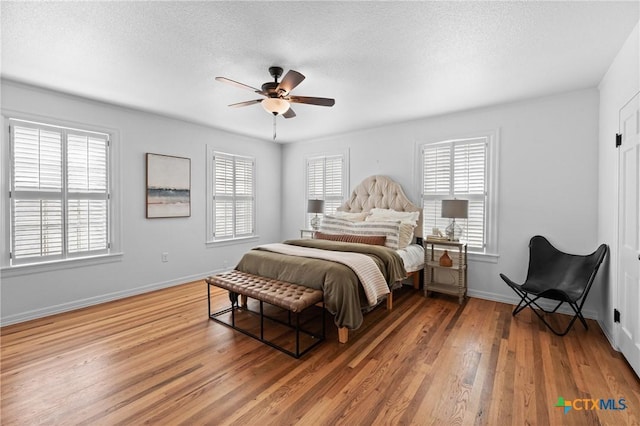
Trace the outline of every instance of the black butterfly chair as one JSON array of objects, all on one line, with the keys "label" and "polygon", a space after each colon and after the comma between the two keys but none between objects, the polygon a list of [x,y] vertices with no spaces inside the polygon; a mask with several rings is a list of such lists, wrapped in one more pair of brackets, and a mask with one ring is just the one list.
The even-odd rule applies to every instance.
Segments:
[{"label": "black butterfly chair", "polygon": [[[587,255],[573,255],[562,252],[551,245],[547,239],[541,236],[534,236],[529,243],[530,255],[529,266],[526,281],[522,284],[517,284],[501,273],[500,277],[522,298],[512,313],[513,317],[529,305],[533,311],[553,333],[559,336],[564,336],[571,328],[578,317],[586,329],[589,329],[581,311],[598,270],[608,250],[605,244],[600,245],[594,253]],[[555,313],[563,303],[568,303],[575,313],[566,329],[562,332],[556,331],[545,319],[543,313]],[[536,301],[541,298],[553,300],[559,302],[552,311],[544,310]]]}]

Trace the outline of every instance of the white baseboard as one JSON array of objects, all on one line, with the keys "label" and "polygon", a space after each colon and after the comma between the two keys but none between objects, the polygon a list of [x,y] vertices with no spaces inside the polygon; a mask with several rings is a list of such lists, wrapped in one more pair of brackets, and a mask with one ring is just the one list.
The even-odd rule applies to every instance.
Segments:
[{"label": "white baseboard", "polygon": [[111,301],[141,294],[194,281],[200,280],[208,276],[227,271],[222,269],[212,271],[205,273],[186,276],[167,281],[150,284],[143,286],[83,299],[24,312],[0,318],[0,326],[5,326],[70,311]]},{"label": "white baseboard", "polygon": [[[521,301],[517,296],[508,296],[507,295],[468,289],[467,294],[472,297],[509,304],[516,305]],[[583,310],[582,313],[585,318],[598,320],[597,312],[590,310]],[[565,304],[559,308],[557,312],[573,316],[574,314],[573,310]],[[538,304],[545,309],[551,310],[557,305],[552,302],[540,300]]]},{"label": "white baseboard", "polygon": [[[619,352],[620,352],[620,348],[616,345],[616,340],[615,342],[614,336],[610,335],[612,330],[610,330],[599,320],[598,319],[598,323],[603,333],[609,342],[613,349]],[[616,327],[615,323],[613,327]]]}]

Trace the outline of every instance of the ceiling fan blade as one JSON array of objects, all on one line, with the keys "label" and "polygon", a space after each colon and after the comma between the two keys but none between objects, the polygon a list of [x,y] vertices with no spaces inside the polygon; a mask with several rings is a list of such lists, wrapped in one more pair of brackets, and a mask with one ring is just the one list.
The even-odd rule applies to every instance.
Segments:
[{"label": "ceiling fan blade", "polygon": [[296,117],[296,115],[294,111],[290,108],[283,114],[283,117],[287,119]]},{"label": "ceiling fan blade", "polygon": [[267,96],[267,94],[261,90],[230,79],[223,77],[216,77],[215,79],[220,82],[226,83],[237,87],[253,91],[254,92],[260,94],[264,96]]},{"label": "ceiling fan blade", "polygon": [[262,99],[255,99],[257,100],[246,101],[232,104],[228,105],[230,107],[240,107],[247,106],[262,102]]},{"label": "ceiling fan blade", "polygon": [[289,102],[296,103],[308,104],[321,106],[325,106],[332,107],[335,103],[335,99],[329,98],[310,97],[298,96],[291,96],[286,98]]},{"label": "ceiling fan blade", "polygon": [[277,87],[275,92],[285,96],[290,92],[305,79],[305,76],[298,72],[294,70],[289,70]]}]

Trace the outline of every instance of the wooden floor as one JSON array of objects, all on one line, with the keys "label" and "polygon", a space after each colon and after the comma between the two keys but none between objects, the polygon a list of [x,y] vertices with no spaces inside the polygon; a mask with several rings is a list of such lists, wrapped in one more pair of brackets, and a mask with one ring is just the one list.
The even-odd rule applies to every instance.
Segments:
[{"label": "wooden floor", "polygon": [[[366,315],[363,327],[351,334],[349,344],[337,344],[337,332],[328,315],[328,340],[298,360],[208,319],[205,283],[196,282],[68,313],[2,328],[1,340],[1,421],[2,425],[63,424],[109,425],[114,424],[176,424],[299,425],[370,424],[559,425],[636,424],[640,422],[640,382],[621,356],[613,350],[594,321],[586,332],[579,322],[564,339],[549,333],[535,316],[526,311],[513,320],[510,305],[470,298],[462,308],[453,297],[440,296],[426,299],[409,287],[395,293],[393,312],[381,307]],[[624,398],[625,410],[578,410],[594,400],[616,400]],[[216,289],[212,298],[214,308],[228,305],[227,294]],[[556,406],[559,396],[577,407],[567,412]]]}]

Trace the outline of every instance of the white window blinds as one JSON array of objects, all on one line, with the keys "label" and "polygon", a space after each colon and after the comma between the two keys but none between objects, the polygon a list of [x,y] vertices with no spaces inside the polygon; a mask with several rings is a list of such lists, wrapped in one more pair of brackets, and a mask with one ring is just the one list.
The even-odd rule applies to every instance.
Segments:
[{"label": "white window blinds", "polygon": [[10,120],[11,146],[11,264],[19,264],[93,255],[109,252],[109,188],[108,163],[109,135],[18,120]]},{"label": "white window blinds", "polygon": [[214,152],[213,165],[213,240],[225,240],[255,235],[255,162],[253,158]]},{"label": "white window blinds", "polygon": [[[320,156],[307,159],[307,200],[320,199],[324,200],[324,214],[330,214],[336,212],[337,208],[343,203],[345,198],[344,189],[344,155],[332,155],[330,156]],[[307,214],[306,222],[306,226],[310,227],[310,221],[314,214]]]},{"label": "white window blinds", "polygon": [[457,198],[469,200],[468,220],[460,219],[456,221],[464,230],[462,239],[468,243],[470,249],[484,250],[486,246],[487,230],[486,209],[487,205],[488,147],[488,141],[486,137],[451,141],[422,146],[422,195],[424,210],[424,226],[428,233],[436,227],[443,231],[448,226],[450,219],[441,217],[441,200]]}]

